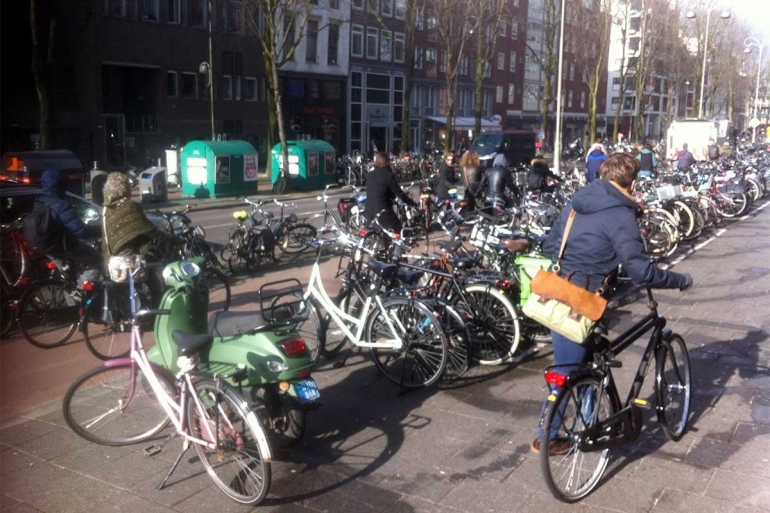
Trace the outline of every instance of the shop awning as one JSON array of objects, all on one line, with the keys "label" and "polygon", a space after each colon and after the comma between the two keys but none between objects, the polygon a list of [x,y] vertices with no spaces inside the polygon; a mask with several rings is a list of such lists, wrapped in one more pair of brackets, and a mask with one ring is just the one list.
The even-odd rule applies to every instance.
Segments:
[{"label": "shop awning", "polygon": [[[475,117],[454,117],[454,127],[459,129],[470,128],[475,128]],[[501,124],[482,118],[481,121],[481,129],[502,129]],[[446,125],[446,116],[429,116],[428,119],[435,122]]]}]

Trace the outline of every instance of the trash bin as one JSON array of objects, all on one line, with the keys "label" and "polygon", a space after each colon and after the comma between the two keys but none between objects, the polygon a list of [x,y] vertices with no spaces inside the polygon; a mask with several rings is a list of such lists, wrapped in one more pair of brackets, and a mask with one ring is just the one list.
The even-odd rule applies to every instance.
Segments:
[{"label": "trash bin", "polygon": [[151,202],[166,201],[168,197],[166,178],[166,168],[157,166],[148,168],[141,172],[139,181],[140,193],[143,202]]},{"label": "trash bin", "polygon": [[181,179],[183,196],[193,196],[197,198],[212,198],[256,194],[258,187],[258,156],[255,148],[247,141],[191,141],[185,145],[181,152]]},{"label": "trash bin", "polygon": [[181,186],[181,178],[179,166],[179,157],[180,153],[178,149],[174,148],[165,150],[166,158],[167,180],[167,185],[169,190],[178,190]]},{"label": "trash bin", "polygon": [[[334,147],[324,140],[307,140],[305,141],[287,141],[289,157],[289,169],[292,190],[301,191],[309,191],[322,189],[328,184],[337,182],[336,157]],[[281,176],[282,149],[280,143],[272,148],[272,183],[274,187]]]}]

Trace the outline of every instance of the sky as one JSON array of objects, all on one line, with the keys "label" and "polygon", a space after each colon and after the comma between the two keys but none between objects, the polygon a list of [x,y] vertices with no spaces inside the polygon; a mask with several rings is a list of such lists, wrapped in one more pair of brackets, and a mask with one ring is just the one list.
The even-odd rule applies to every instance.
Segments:
[{"label": "sky", "polygon": [[748,20],[753,26],[756,32],[763,35],[767,38],[770,38],[770,0],[722,0],[720,4],[744,18]]}]

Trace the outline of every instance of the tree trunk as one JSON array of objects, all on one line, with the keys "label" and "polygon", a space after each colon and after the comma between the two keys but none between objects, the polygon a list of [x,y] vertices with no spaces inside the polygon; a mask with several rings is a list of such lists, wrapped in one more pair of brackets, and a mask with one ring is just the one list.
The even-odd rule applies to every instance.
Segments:
[{"label": "tree trunk", "polygon": [[30,24],[32,44],[32,70],[39,103],[39,115],[40,149],[51,149],[55,146],[54,141],[54,131],[53,76],[56,22],[53,18],[47,21],[47,41],[41,41],[39,30],[43,23],[42,16],[37,0],[30,0]]},{"label": "tree trunk", "polygon": [[485,75],[485,53],[483,43],[483,31],[480,27],[477,32],[477,42],[476,40],[477,53],[475,77],[474,114],[474,135],[478,135],[481,131],[481,123],[483,115],[483,86]]},{"label": "tree trunk", "polygon": [[548,118],[549,106],[552,95],[552,87],[550,74],[546,74],[545,80],[543,86],[543,96],[540,110],[542,119],[541,126],[544,136],[543,144],[547,141],[549,136],[548,131]]},{"label": "tree trunk", "polygon": [[291,191],[291,174],[289,168],[288,147],[287,143],[280,90],[280,84],[277,69],[278,67],[274,61],[269,64],[271,84],[275,101],[275,117],[277,118],[278,130],[278,135],[281,143],[283,167],[283,176],[286,182],[286,191]]},{"label": "tree trunk", "polygon": [[452,151],[454,146],[454,91],[452,85],[453,81],[447,80],[447,104],[446,127],[447,132],[445,146],[445,153]]}]

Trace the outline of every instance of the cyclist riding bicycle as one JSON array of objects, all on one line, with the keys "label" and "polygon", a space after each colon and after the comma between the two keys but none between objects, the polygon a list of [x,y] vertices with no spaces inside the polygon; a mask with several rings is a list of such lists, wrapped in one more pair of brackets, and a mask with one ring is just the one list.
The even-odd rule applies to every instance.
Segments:
[{"label": "cyclist riding bicycle", "polygon": [[[640,166],[639,161],[629,154],[617,153],[608,157],[601,167],[601,180],[596,180],[575,194],[572,202],[565,207],[551,231],[544,247],[545,254],[554,261],[557,260],[566,224],[573,207],[576,213],[560,264],[559,274],[573,283],[592,291],[602,288],[607,278],[622,264],[633,281],[643,287],[686,290],[693,285],[692,276],[659,269],[653,264],[646,253],[636,218],[637,206],[631,195]],[[590,345],[573,342],[552,330],[554,364],[559,370],[566,373],[589,361],[594,356]],[[552,439],[549,451],[553,454],[559,454],[572,446],[569,442],[555,438],[559,425],[554,425],[551,433]],[[534,452],[539,453],[541,429],[539,425],[538,435],[531,447]],[[544,412],[547,405],[547,400],[542,408]]]},{"label": "cyclist riding bicycle", "polygon": [[542,155],[538,155],[531,161],[531,169],[528,177],[527,186],[528,190],[533,191],[548,192],[552,192],[556,189],[556,185],[550,185],[549,181],[560,183],[561,179],[551,171],[546,160]]},{"label": "cyclist riding bicycle", "polygon": [[374,159],[374,170],[367,175],[367,195],[365,215],[370,221],[379,213],[379,222],[387,229],[397,232],[401,231],[402,223],[393,209],[395,198],[399,199],[413,207],[417,207],[417,203],[403,191],[389,165],[389,160],[387,154],[377,153]]},{"label": "cyclist riding bicycle", "polygon": [[518,195],[518,190],[513,180],[512,173],[508,167],[496,165],[486,171],[481,183],[482,190],[485,190],[485,201],[487,206],[492,206],[498,209],[506,208],[511,206],[509,196],[505,194],[508,191],[515,196]]}]

